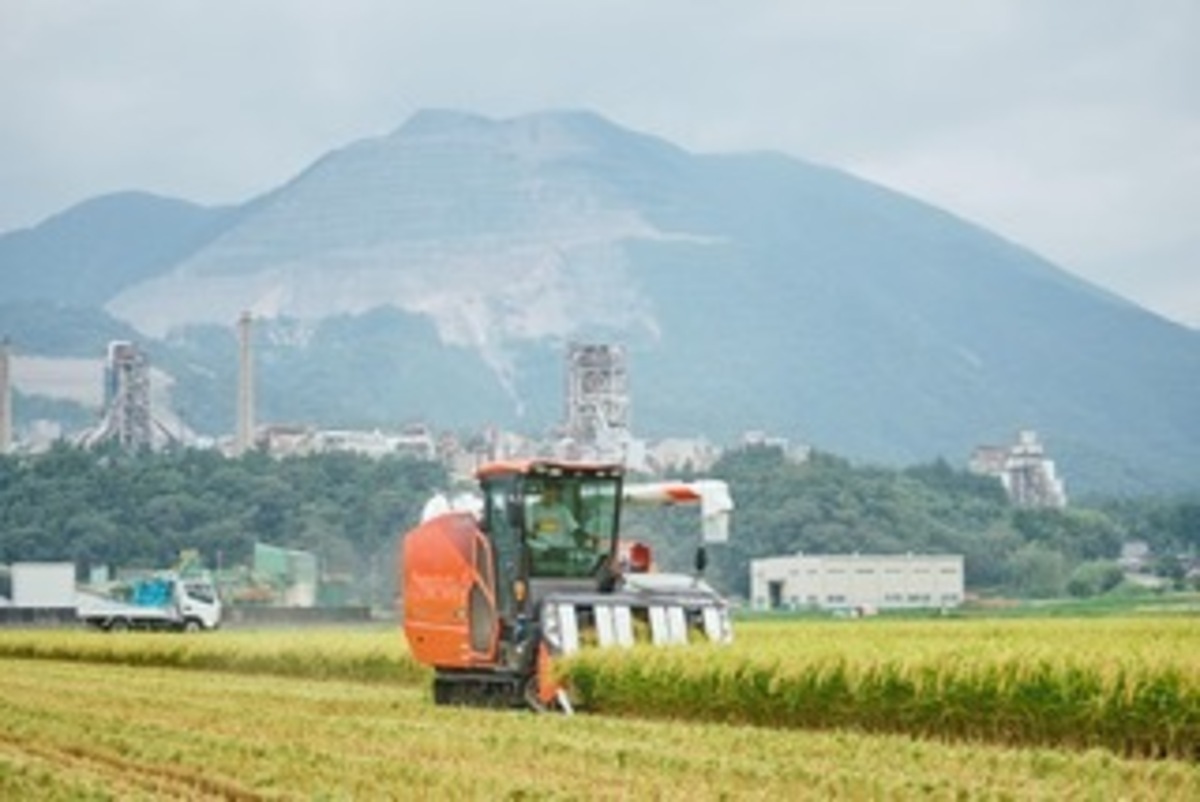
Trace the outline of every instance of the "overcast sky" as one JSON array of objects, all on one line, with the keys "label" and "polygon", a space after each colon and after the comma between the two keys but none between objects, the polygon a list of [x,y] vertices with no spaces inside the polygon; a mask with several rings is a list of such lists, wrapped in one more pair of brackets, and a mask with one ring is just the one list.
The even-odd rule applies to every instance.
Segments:
[{"label": "overcast sky", "polygon": [[1061,266],[1176,321],[1200,327],[1200,3],[1195,0],[587,0],[88,0],[0,0],[0,232],[27,227],[91,195],[136,188],[204,203],[237,203],[287,180],[329,149],[394,129],[420,107],[446,107],[503,117],[551,108],[583,108],[697,151],[774,150],[839,167],[934,203],[1033,249]]}]

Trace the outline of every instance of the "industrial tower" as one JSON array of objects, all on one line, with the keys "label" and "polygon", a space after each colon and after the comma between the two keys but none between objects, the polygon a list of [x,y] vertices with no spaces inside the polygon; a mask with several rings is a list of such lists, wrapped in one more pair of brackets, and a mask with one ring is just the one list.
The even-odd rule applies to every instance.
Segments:
[{"label": "industrial tower", "polygon": [[133,342],[123,341],[109,342],[104,379],[104,415],[99,425],[82,436],[81,443],[88,446],[107,440],[116,441],[124,450],[133,451],[151,448],[153,444],[154,423],[151,408],[149,363],[145,355]]},{"label": "industrial tower", "polygon": [[619,448],[629,439],[630,419],[630,399],[627,381],[626,361],[623,347],[614,345],[573,343],[568,346],[566,378],[566,432],[577,444],[608,450]]},{"label": "industrial tower", "polygon": [[1057,474],[1055,462],[1047,457],[1045,450],[1034,431],[1024,429],[1018,433],[1017,442],[1009,446],[981,446],[976,448],[969,463],[969,470],[977,474],[993,476],[1000,480],[1011,502],[1018,507],[1049,508],[1061,508],[1067,506],[1067,496],[1063,480]]},{"label": "industrial tower", "polygon": [[1057,475],[1054,461],[1047,458],[1035,432],[1027,429],[1018,433],[1018,442],[1012,446],[1007,463],[1005,487],[1014,504],[1023,507],[1040,507],[1061,508],[1066,506],[1067,501],[1064,483]]},{"label": "industrial tower", "polygon": [[239,357],[239,375],[237,405],[237,425],[235,445],[235,454],[240,455],[253,448],[255,423],[254,418],[254,408],[255,404],[252,353],[251,349],[252,317],[250,311],[244,311],[240,317],[238,323]]}]

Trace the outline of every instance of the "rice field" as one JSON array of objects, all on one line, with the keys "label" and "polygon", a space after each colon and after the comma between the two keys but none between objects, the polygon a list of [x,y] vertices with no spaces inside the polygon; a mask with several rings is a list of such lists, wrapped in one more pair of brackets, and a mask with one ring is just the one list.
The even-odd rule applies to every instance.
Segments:
[{"label": "rice field", "polygon": [[[1200,766],[1195,755],[1198,621],[1166,618],[1104,621],[924,622],[875,621],[742,624],[733,648],[591,654],[563,667],[591,714],[568,717],[433,707],[427,671],[410,660],[396,629],[232,631],[201,635],[0,630],[0,799],[358,799],[403,798],[547,799],[985,798],[1004,799],[1200,799]],[[1096,709],[1109,709],[1117,697],[1128,700],[1122,719],[1108,726],[1139,734],[1132,748],[1089,737],[1026,737],[1020,719],[996,719],[995,711],[1016,701],[1042,729],[1066,710],[1083,698]],[[1005,729],[962,730],[972,718],[1008,722]]]},{"label": "rice field", "polygon": [[271,675],[315,679],[335,678],[358,681],[421,684],[428,682],[432,673],[412,659],[396,626],[385,628],[234,630],[189,635],[153,632],[107,633],[90,630],[0,630],[0,658],[53,660]]},{"label": "rice field", "polygon": [[791,622],[742,626],[735,648],[692,651],[647,649],[635,658],[592,650],[573,660],[565,672],[580,706],[599,712],[785,727],[905,733],[924,737],[1086,749],[1100,746],[1121,754],[1200,760],[1200,619],[1181,617],[1159,619]]},{"label": "rice field", "polygon": [[52,661],[40,663],[3,659],[0,670],[0,798],[19,799],[492,799],[870,799],[884,798],[1109,799],[1188,800],[1200,795],[1200,770],[1185,762],[1127,760],[1102,751],[1072,752],[939,743],[894,736],[810,732],[591,716],[566,717],[432,707],[425,691],[414,686]]}]

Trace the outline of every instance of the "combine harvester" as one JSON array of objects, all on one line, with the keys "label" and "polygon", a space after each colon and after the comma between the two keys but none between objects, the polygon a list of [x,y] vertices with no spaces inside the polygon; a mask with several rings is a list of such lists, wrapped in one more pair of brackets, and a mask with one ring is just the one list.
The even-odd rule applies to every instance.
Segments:
[{"label": "combine harvester", "polygon": [[[421,524],[406,535],[399,565],[405,634],[415,659],[435,669],[435,703],[572,709],[566,692],[552,679],[551,662],[586,645],[629,646],[643,639],[658,645],[684,644],[695,638],[724,644],[733,638],[726,601],[699,577],[707,561],[705,544],[726,542],[732,502],[725,482],[711,480],[624,485],[621,465],[531,460],[489,464],[476,472],[483,498],[466,510],[438,496],[428,504]],[[650,573],[650,547],[620,540],[620,515],[624,504],[699,504],[704,535],[696,551],[696,576]]]}]

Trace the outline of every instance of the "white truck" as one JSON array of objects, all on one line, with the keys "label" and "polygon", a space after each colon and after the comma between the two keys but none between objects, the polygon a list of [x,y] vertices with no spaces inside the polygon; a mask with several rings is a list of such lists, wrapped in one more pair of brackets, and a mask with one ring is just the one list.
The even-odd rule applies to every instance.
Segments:
[{"label": "white truck", "polygon": [[134,582],[127,600],[79,591],[77,595],[77,617],[85,625],[105,631],[121,631],[133,629],[154,630],[175,630],[192,632],[217,629],[221,621],[222,605],[215,585],[208,573],[186,576],[173,572],[165,572]]}]

